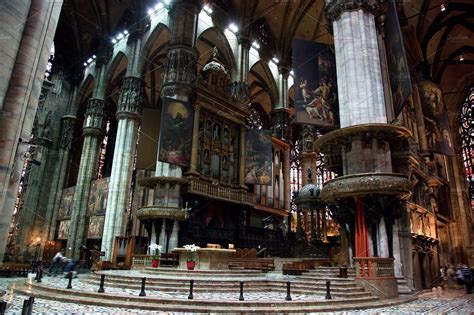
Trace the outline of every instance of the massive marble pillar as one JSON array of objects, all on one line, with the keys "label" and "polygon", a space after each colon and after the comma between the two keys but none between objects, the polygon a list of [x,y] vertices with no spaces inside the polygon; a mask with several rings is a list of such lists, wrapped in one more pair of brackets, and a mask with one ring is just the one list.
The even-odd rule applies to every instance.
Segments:
[{"label": "massive marble pillar", "polygon": [[37,102],[44,77],[48,57],[52,44],[63,0],[54,1],[26,0],[2,3],[0,13],[0,24],[3,34],[8,40],[8,44],[2,45],[0,49],[2,56],[2,67],[0,71],[0,130],[0,261],[2,261],[9,230],[9,225],[12,217],[23,162],[22,158],[26,148],[19,144],[19,140],[27,141],[30,136],[36,111]]},{"label": "massive marble pillar", "polygon": [[[194,102],[194,84],[197,78],[197,67],[198,53],[196,46],[197,21],[201,3],[196,0],[178,0],[171,3],[169,10],[170,27],[171,35],[167,55],[167,63],[161,93],[162,98],[169,98],[187,102]],[[154,201],[152,206],[144,207],[137,211],[137,217],[142,221],[150,221],[163,220],[162,229],[159,240],[165,251],[170,252],[178,245],[179,221],[187,219],[187,212],[182,205],[181,191],[182,185],[187,182],[183,177],[183,171],[182,167],[157,160],[155,176],[140,180],[139,184],[154,189]],[[193,139],[192,144],[190,168],[189,174],[196,171],[197,157],[197,142]],[[193,128],[194,132],[198,127],[199,107],[195,107],[197,111]],[[198,138],[195,134],[193,138]]]},{"label": "massive marble pillar", "polygon": [[15,238],[15,243],[20,252],[20,259],[35,259],[38,254],[38,247],[41,243],[41,238],[35,230],[35,225],[36,217],[41,215],[37,211],[37,207],[44,184],[43,179],[47,164],[48,159],[52,150],[51,129],[51,108],[46,108],[45,103],[48,93],[52,86],[52,82],[46,81],[43,84],[42,92],[38,101],[39,104],[32,134],[30,141],[31,145],[25,169],[21,200],[18,209],[18,233]]},{"label": "massive marble pillar", "polygon": [[[142,78],[135,76],[127,76],[123,81],[116,118],[118,122],[116,141],[114,152],[112,168],[109,186],[109,190],[102,242],[102,251],[105,252],[104,260],[111,261],[113,257],[113,252],[115,237],[124,235],[124,220],[126,216],[129,201],[129,197],[138,133],[138,129],[141,119],[143,102],[144,84]],[[139,39],[133,45],[140,45]],[[132,59],[129,65],[135,64]],[[129,71],[131,75],[133,70]]]},{"label": "massive marble pillar", "polygon": [[96,61],[97,76],[92,97],[88,102],[85,114],[83,129],[83,144],[78,175],[72,206],[70,225],[67,242],[66,255],[69,258],[78,259],[80,254],[80,247],[84,244],[87,225],[87,210],[88,200],[90,192],[91,182],[97,175],[99,155],[101,143],[105,134],[106,117],[105,110],[105,88],[106,72],[104,62],[100,62],[102,57],[98,57]]},{"label": "massive marble pillar", "polygon": [[[384,87],[381,66],[380,50],[378,46],[378,31],[375,18],[385,14],[387,2],[374,0],[326,0],[326,16],[331,23],[334,34],[339,105],[341,129],[332,131],[324,135],[316,141],[316,147],[325,155],[327,160],[341,161],[343,175],[325,183],[321,195],[323,200],[351,204],[355,211],[354,231],[355,237],[355,257],[358,267],[358,276],[361,284],[378,296],[385,298],[398,295],[395,278],[386,274],[378,274],[378,268],[372,269],[372,263],[391,264],[391,259],[373,260],[371,252],[388,257],[388,241],[385,216],[391,215],[391,203],[408,196],[412,188],[405,175],[394,173],[392,165],[392,150],[407,146],[407,139],[412,135],[407,128],[387,123],[387,110],[385,104]],[[371,279],[385,276],[385,286]],[[369,238],[373,238],[376,244],[370,244]]]},{"label": "massive marble pillar", "polygon": [[382,77],[374,15],[378,15],[383,8],[379,1],[360,1],[328,0],[326,4],[328,17],[332,20],[336,55],[336,65],[341,128],[366,123],[387,123]]},{"label": "massive marble pillar", "polygon": [[143,31],[140,27],[130,32],[128,46],[131,57],[127,65],[127,68],[120,94],[118,108],[116,116],[118,123],[115,148],[114,149],[113,161],[109,186],[109,190],[102,241],[102,246],[101,250],[106,253],[102,260],[112,261],[114,256],[113,252],[114,248],[115,237],[125,235],[125,226],[124,222],[128,208],[129,198],[138,134],[138,129],[141,122],[144,91],[144,85],[138,65],[140,64],[141,40],[141,35]]},{"label": "massive marble pillar", "polygon": [[61,118],[61,135],[59,145],[59,150],[57,162],[58,164],[51,181],[51,186],[52,190],[50,192],[47,205],[47,210],[45,232],[45,237],[50,241],[54,241],[56,236],[57,224],[57,216],[62,194],[62,190],[64,187],[70,155],[70,151],[73,138],[74,128],[76,117],[71,115],[67,115],[62,117]]}]

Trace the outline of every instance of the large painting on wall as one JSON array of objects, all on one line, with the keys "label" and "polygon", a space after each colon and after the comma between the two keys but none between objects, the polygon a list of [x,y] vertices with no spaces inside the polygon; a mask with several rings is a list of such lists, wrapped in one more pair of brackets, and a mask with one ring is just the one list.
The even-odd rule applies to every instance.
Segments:
[{"label": "large painting on wall", "polygon": [[433,152],[453,156],[455,154],[452,143],[447,111],[443,98],[442,92],[438,85],[428,80],[421,80],[418,84],[420,92],[420,96],[424,120],[425,130],[425,134],[429,150]]},{"label": "large painting on wall", "polygon": [[97,239],[102,238],[104,222],[105,217],[103,216],[93,216],[90,218],[88,231],[87,238],[92,239]]},{"label": "large painting on wall", "polygon": [[96,215],[100,215],[105,214],[108,196],[108,191],[109,177],[93,181],[91,187],[89,196],[88,209],[88,216]]},{"label": "large painting on wall", "polygon": [[248,130],[246,137],[246,146],[245,169],[245,178],[244,182],[248,184],[272,185],[272,145],[271,130]]},{"label": "large painting on wall", "polygon": [[165,97],[163,100],[161,123],[160,142],[159,151],[159,161],[165,162],[186,167],[189,167],[191,154],[194,110],[191,103],[177,100]]},{"label": "large painting on wall", "polygon": [[402,33],[400,27],[395,1],[391,0],[389,3],[389,7],[385,23],[385,44],[388,70],[390,75],[390,81],[393,103],[395,117],[397,117],[401,111],[412,91],[412,86],[409,71],[403,40]]},{"label": "large painting on wall", "polygon": [[293,59],[295,78],[295,120],[297,123],[312,124],[324,127],[337,127],[339,123],[338,120],[338,107],[336,69],[334,54],[329,45],[297,39],[294,39],[292,43]]},{"label": "large painting on wall", "polygon": [[59,222],[58,239],[67,239],[68,237],[70,224],[70,220],[63,220]]},{"label": "large painting on wall", "polygon": [[67,219],[71,217],[72,205],[74,196],[75,188],[76,187],[70,187],[65,189],[64,190],[63,188],[61,201],[59,206],[57,220],[62,220]]}]

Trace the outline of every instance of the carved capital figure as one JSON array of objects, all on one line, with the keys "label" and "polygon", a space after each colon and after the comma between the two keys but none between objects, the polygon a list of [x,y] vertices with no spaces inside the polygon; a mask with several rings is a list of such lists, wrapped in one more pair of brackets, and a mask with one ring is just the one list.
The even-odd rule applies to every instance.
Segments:
[{"label": "carved capital figure", "polygon": [[126,77],[124,79],[119,101],[117,116],[118,120],[124,116],[133,118],[140,119],[142,112],[143,103],[144,87],[144,83],[142,79],[135,77]]},{"label": "carved capital figure", "polygon": [[104,110],[105,101],[102,99],[91,98],[88,103],[85,115],[84,123],[83,128],[83,134],[86,135],[99,136],[103,136],[105,132],[105,126],[106,122],[105,115],[105,108]]}]

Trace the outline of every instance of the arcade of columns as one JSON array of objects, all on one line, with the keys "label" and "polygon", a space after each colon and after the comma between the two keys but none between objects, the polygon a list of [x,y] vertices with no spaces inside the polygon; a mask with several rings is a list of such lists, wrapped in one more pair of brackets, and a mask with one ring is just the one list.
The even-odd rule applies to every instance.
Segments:
[{"label": "arcade of columns", "polygon": [[[316,194],[321,203],[327,203],[344,232],[347,242],[353,244],[354,254],[348,245],[349,256],[345,263],[351,263],[353,257],[362,283],[370,289],[375,264],[380,272],[393,265],[392,274],[409,278],[413,273],[411,253],[410,217],[406,204],[412,188],[405,169],[404,155],[409,149],[409,138],[413,136],[409,129],[389,122],[393,120],[386,74],[381,70],[383,25],[380,18],[386,8],[377,1],[358,1],[326,0],[326,17],[331,21],[335,44],[340,118],[340,128],[317,138],[315,129],[305,125],[302,135],[304,151],[302,157],[303,184],[310,186],[308,168],[315,175],[316,152],[326,155],[326,167],[331,168],[342,164],[342,175],[326,183],[320,192],[315,190],[307,193]],[[126,44],[128,62],[120,94],[116,116],[118,122],[101,249],[105,253],[104,260],[113,261],[115,237],[124,235],[134,162],[144,99],[144,38],[148,33],[146,19],[136,15],[134,27],[130,29]],[[94,69],[88,68],[95,78],[92,96],[88,101],[82,130],[83,144],[72,210],[66,256],[78,259],[85,240],[88,225],[87,208],[91,183],[96,175],[101,146],[106,130],[107,108],[105,98],[114,47],[104,43],[98,51]],[[63,104],[54,115],[62,118],[51,126],[46,114],[38,118],[37,136],[34,141],[43,156],[54,157],[58,162],[54,167],[45,163],[31,174],[30,178],[40,178],[49,173],[52,177],[34,184],[41,187],[49,181],[51,187],[42,215],[42,233],[37,236],[54,242],[57,211],[66,177],[77,104],[80,100],[78,88],[62,83],[62,91],[50,90],[44,85],[44,95],[55,95],[55,102]],[[193,85],[197,75],[196,64],[199,56],[196,46],[198,16],[201,8],[199,1],[174,1],[168,11],[171,36],[168,48],[166,69],[160,96],[191,102],[196,97]],[[188,218],[181,197],[183,170],[179,166],[157,161],[154,175],[138,183],[154,190],[153,205],[137,210],[137,218],[154,220],[147,228],[153,242],[165,245],[166,252],[178,246],[179,222]],[[11,152],[18,152],[6,162],[16,172],[1,190],[0,253],[5,248],[7,227],[14,207],[23,150],[21,145],[11,146]],[[280,139],[290,139],[288,92],[289,65],[280,64],[278,68],[278,99],[271,111],[273,133]],[[248,103],[248,84],[250,37],[242,31],[237,37],[237,70],[231,84],[233,97],[243,103]],[[19,113],[10,105],[12,113],[22,122],[25,116],[28,126],[11,126],[0,121],[1,137],[5,137],[7,143],[15,143],[13,132],[28,140],[40,90],[36,87],[20,91],[28,102],[27,110]],[[311,223],[312,236],[326,238],[325,212],[316,210],[317,231]],[[394,277],[376,286],[387,296],[393,296],[396,282]],[[193,136],[189,174],[196,172],[198,140]],[[28,228],[18,234],[17,244],[24,249],[30,241]],[[26,212],[21,218],[21,226],[39,225],[34,220],[34,214]],[[38,189],[29,191],[25,204],[34,205],[42,191]],[[44,42],[44,47],[51,47],[53,32],[38,34]],[[198,131],[200,107],[195,105],[193,133]],[[64,81],[64,73],[57,69],[52,78],[52,83]],[[240,151],[245,152],[245,128],[241,128]],[[51,142],[52,131],[62,135],[58,144]],[[241,155],[239,179],[243,186],[243,155]],[[38,28],[29,24],[43,22],[30,18],[25,30]],[[285,193],[289,195],[289,176],[285,176]],[[52,10],[58,15],[59,9],[50,4]],[[285,170],[289,169],[289,159],[285,159]],[[313,222],[315,208],[309,208]],[[27,45],[24,41],[31,40],[27,35],[20,44]],[[43,69],[38,67],[37,74],[41,77]],[[46,48],[36,54],[47,54]],[[289,209],[289,197],[284,208]]]}]

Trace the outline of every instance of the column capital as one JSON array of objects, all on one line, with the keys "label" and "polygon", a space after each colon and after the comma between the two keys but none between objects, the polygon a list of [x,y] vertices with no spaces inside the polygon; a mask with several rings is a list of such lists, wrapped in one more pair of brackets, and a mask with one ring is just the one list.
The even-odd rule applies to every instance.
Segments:
[{"label": "column capital", "polygon": [[170,46],[167,55],[168,59],[163,86],[161,91],[164,96],[171,96],[177,94],[186,95],[190,97],[194,94],[193,85],[197,78],[197,71],[196,64],[198,57],[198,52],[196,48],[178,44],[176,45]]},{"label": "column capital", "polygon": [[284,78],[288,78],[291,68],[290,66],[286,64],[281,64],[281,62],[278,66],[278,68],[279,74],[283,75]]},{"label": "column capital", "polygon": [[107,64],[111,58],[113,53],[113,45],[109,42],[107,42],[103,41],[99,46],[99,47],[96,54],[97,57],[95,63],[95,67],[98,68],[102,67],[102,66]]},{"label": "column capital", "polygon": [[117,115],[117,119],[129,118],[136,120],[141,120],[143,104],[144,90],[144,81],[140,78],[131,76],[124,78],[123,83],[120,94]]},{"label": "column capital", "polygon": [[96,98],[91,98],[88,103],[85,114],[83,129],[83,136],[96,136],[100,137],[104,136],[105,132],[105,124],[106,122],[104,105],[105,107],[105,100]]},{"label": "column capital", "polygon": [[249,37],[239,33],[237,36],[237,40],[239,44],[240,45],[248,49],[250,49],[251,43],[251,39]]},{"label": "column capital", "polygon": [[387,0],[325,0],[325,11],[326,17],[330,22],[338,20],[343,13],[351,11],[362,10],[375,16],[382,14],[386,11],[387,7]]}]

